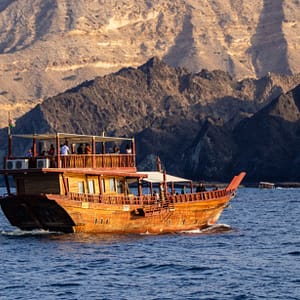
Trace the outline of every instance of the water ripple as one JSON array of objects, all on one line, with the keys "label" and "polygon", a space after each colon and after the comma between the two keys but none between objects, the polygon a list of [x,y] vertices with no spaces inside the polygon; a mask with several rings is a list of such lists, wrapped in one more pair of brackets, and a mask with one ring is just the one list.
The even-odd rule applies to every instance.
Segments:
[{"label": "water ripple", "polygon": [[48,285],[48,286],[61,288],[76,287],[81,286],[81,284],[75,283],[66,283],[62,282],[64,283],[56,283]]},{"label": "water ripple", "polygon": [[286,253],[289,255],[296,256],[300,256],[300,251],[294,251]]},{"label": "water ripple", "polygon": [[31,299],[35,300],[72,299],[139,299],[143,300],[168,299],[212,300],[299,299],[300,269],[299,263],[300,247],[298,222],[300,211],[299,203],[300,189],[261,190],[257,189],[241,189],[231,204],[232,208],[224,211],[218,224],[207,229],[162,235],[118,235],[60,234],[41,231],[27,232],[17,230],[9,225],[2,214],[0,214],[0,253],[1,257],[0,288],[0,299]]}]

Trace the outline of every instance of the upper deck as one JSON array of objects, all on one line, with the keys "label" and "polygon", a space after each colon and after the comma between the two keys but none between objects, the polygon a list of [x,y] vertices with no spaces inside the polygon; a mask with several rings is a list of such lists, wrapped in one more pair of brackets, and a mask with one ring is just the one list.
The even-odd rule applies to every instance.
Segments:
[{"label": "upper deck", "polygon": [[[77,169],[91,168],[100,169],[119,169],[136,170],[135,145],[133,138],[122,138],[103,136],[98,136],[58,133],[55,134],[37,134],[29,135],[23,134],[9,135],[9,145],[8,154],[4,159],[4,165],[3,169],[6,171],[12,171],[28,169],[40,169],[51,168],[68,169],[72,168]],[[18,143],[23,142],[19,139],[32,139],[32,145],[28,154],[22,156],[14,155],[14,148]],[[64,154],[61,147],[67,143],[69,151]],[[90,149],[82,149],[83,154],[79,149],[80,144],[84,146],[88,145]],[[126,144],[126,149],[119,150],[119,146]],[[54,150],[50,152],[51,144]],[[113,147],[115,151],[112,152]]]}]

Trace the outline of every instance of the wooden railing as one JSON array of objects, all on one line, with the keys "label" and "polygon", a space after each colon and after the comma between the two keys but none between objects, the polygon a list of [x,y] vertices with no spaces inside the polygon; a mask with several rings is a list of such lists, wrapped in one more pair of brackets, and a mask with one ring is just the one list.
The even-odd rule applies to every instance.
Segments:
[{"label": "wooden railing", "polygon": [[223,197],[227,195],[228,194],[225,189],[221,189],[223,190],[213,190],[204,192],[196,193],[191,193],[181,194],[170,196],[171,201],[172,203],[191,202],[203,200],[209,200]]},{"label": "wooden railing", "polygon": [[155,204],[157,200],[155,196],[147,195],[139,196],[131,195],[127,196],[121,195],[103,195],[105,196],[100,195],[86,194],[73,193],[69,193],[71,200],[86,202],[99,203],[108,204],[129,205],[139,205],[139,206]]},{"label": "wooden railing", "polygon": [[[88,155],[84,154],[80,155],[76,154],[71,154],[57,157],[59,156],[49,156],[23,157],[17,157],[6,159],[5,158],[4,165],[7,169],[44,168],[58,168],[56,167],[65,168],[128,168],[136,166],[135,155],[131,154],[94,154]],[[8,167],[7,161],[11,162],[12,160],[15,164],[11,164],[12,168]],[[18,165],[16,163],[18,160]]]},{"label": "wooden railing", "polygon": [[177,203],[194,202],[204,200],[210,200],[225,197],[228,193],[223,189],[221,190],[216,190],[198,193],[190,193],[186,194],[170,195],[165,198],[167,199],[157,199],[156,196],[148,195],[137,196],[133,195],[126,196],[122,195],[99,195],[87,194],[69,193],[71,200],[86,202],[100,203],[107,204],[130,205],[146,206],[159,204],[159,206],[164,207],[165,205],[169,206]]},{"label": "wooden railing", "polygon": [[116,168],[135,167],[135,159],[134,155],[124,154],[98,154],[94,155],[71,155],[61,156],[60,159],[61,163],[61,167],[66,168]]}]

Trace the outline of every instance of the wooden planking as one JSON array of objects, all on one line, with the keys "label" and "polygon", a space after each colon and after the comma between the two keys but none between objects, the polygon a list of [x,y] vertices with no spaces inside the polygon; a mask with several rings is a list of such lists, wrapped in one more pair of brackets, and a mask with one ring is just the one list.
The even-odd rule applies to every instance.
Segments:
[{"label": "wooden planking", "polygon": [[193,203],[183,203],[175,204],[173,210],[164,210],[161,212],[156,212],[146,217],[133,217],[132,212],[137,206],[128,206],[128,210],[124,210],[124,206],[116,205],[110,205],[95,203],[89,203],[83,206],[73,201],[55,199],[61,206],[65,208],[76,224],[79,224],[73,230],[78,231],[98,233],[141,233],[145,232],[156,233],[168,232],[201,228],[207,227],[208,224],[212,224],[216,222],[227,203],[230,199],[230,195],[221,199],[210,200]]},{"label": "wooden planking", "polygon": [[69,192],[78,193],[79,193],[79,188],[78,186],[79,182],[82,182],[84,186],[84,193],[89,193],[89,190],[88,183],[90,180],[93,181],[94,190],[94,194],[98,195],[100,192],[99,180],[99,176],[94,175],[78,174],[72,173],[68,173],[60,176],[62,194],[64,194],[63,177],[68,179],[68,182]]}]

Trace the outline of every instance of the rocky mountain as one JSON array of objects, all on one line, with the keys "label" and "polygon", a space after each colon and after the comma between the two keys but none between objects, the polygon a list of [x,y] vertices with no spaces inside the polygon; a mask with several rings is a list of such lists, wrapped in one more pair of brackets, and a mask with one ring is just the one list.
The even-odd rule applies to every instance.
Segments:
[{"label": "rocky mountain", "polygon": [[286,75],[298,73],[300,64],[299,40],[300,0],[254,0],[250,1],[232,0],[197,1],[193,0],[132,0],[128,1],[112,0],[80,0],[76,1],[64,0],[57,1],[49,0],[0,0],[0,102],[2,110],[0,117],[0,126],[6,126],[8,110],[17,119],[45,98],[56,95],[87,80],[92,80],[96,77],[115,72],[124,67],[136,67],[148,61],[151,57],[156,56],[172,66],[184,67],[190,72],[197,73],[204,69],[226,71],[233,79],[240,80],[250,77],[259,78],[266,76],[268,72]]},{"label": "rocky mountain", "polygon": [[299,152],[300,144],[300,84],[298,86],[286,94],[282,94],[252,116],[245,118],[238,123],[233,130],[229,130],[225,126],[221,126],[207,122],[195,140],[194,144],[186,155],[188,168],[195,177],[198,174],[215,179],[220,174],[227,174],[235,170],[247,170],[247,181],[257,182],[266,180],[278,182],[279,181],[296,182],[300,180],[300,156]]},{"label": "rocky mountain", "polygon": [[[300,76],[270,74],[260,79],[248,79],[237,81],[224,71],[211,71],[203,70],[198,73],[192,73],[183,68],[174,68],[155,57],[137,68],[124,68],[115,73],[95,78],[56,96],[48,98],[29,112],[17,120],[13,133],[52,132],[71,132],[100,135],[104,130],[107,135],[117,135],[136,136],[138,166],[142,169],[155,169],[155,157],[159,155],[164,167],[170,173],[195,179],[224,180],[244,169],[249,173],[248,180],[295,178],[296,173],[280,173],[283,163],[285,168],[291,160],[296,161],[299,110],[297,104]],[[3,129],[0,138],[0,154],[5,155],[4,150],[6,141]],[[29,145],[14,145],[20,155],[25,152]],[[277,173],[270,166],[279,168]],[[294,152],[288,152],[291,146]],[[292,90],[288,94],[284,90]],[[268,149],[273,146],[273,150]]]},{"label": "rocky mountain", "polygon": [[234,161],[235,167],[247,169],[249,178],[255,179],[275,181],[279,179],[283,181],[300,181],[300,155],[299,151],[300,147],[300,84],[298,86],[286,94],[281,95],[260,111],[250,118],[246,118],[235,128],[234,133],[235,142],[239,150],[239,154]]}]

